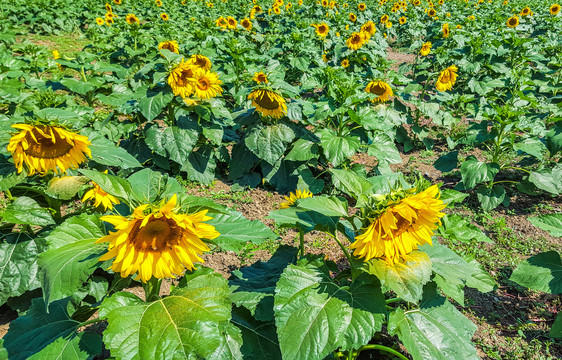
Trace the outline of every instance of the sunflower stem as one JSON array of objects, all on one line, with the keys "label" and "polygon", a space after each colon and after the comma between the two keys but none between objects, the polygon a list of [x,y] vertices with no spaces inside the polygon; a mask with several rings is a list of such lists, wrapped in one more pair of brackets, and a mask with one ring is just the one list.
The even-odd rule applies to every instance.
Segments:
[{"label": "sunflower stem", "polygon": [[364,350],[375,350],[387,352],[401,359],[402,360],[407,360],[409,359],[397,351],[389,347],[382,345],[369,344],[361,347],[357,350],[357,354]]},{"label": "sunflower stem", "polygon": [[340,247],[348,260],[350,267],[351,267],[352,279],[355,279],[357,275],[357,272],[355,271],[353,258],[345,247],[338,238],[337,235],[337,231],[335,231],[334,234],[329,233],[331,234],[334,239]]},{"label": "sunflower stem", "polygon": [[145,300],[146,302],[150,302],[155,301],[160,299],[160,296],[159,296],[162,280],[154,277],[147,281],[149,282],[143,283],[143,288],[145,292]]},{"label": "sunflower stem", "polygon": [[303,228],[299,228],[299,242],[300,254],[300,258],[303,258],[305,254],[304,243],[304,233],[302,229]]}]

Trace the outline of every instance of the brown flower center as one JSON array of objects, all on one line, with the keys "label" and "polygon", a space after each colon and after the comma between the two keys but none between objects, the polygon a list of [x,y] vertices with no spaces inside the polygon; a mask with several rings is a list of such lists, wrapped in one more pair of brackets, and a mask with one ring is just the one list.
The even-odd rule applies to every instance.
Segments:
[{"label": "brown flower center", "polygon": [[208,90],[211,86],[210,82],[205,78],[203,78],[198,80],[198,84],[197,85],[200,90],[204,91]]},{"label": "brown flower center", "polygon": [[[53,131],[54,138],[44,136],[35,128],[30,132],[28,132],[25,138],[29,144],[29,148],[24,152],[29,156],[37,158],[52,159],[65,155],[73,148],[73,145],[69,144],[66,140],[61,138],[57,131]],[[48,135],[50,134],[49,127],[42,127],[41,130]],[[36,137],[34,139],[31,133]],[[34,140],[37,139],[37,142]]]},{"label": "brown flower center", "polygon": [[450,77],[450,72],[447,70],[445,70],[441,78],[441,82],[443,83],[447,83],[450,82],[451,76]]},{"label": "brown flower center", "polygon": [[380,96],[384,94],[386,90],[386,88],[385,87],[378,84],[376,84],[370,88],[370,93],[374,94],[378,96]]},{"label": "brown flower center", "polygon": [[176,224],[173,220],[163,217],[156,219],[153,216],[144,227],[140,228],[141,220],[136,221],[128,237],[127,241],[132,244],[137,251],[152,252],[161,252],[166,249],[171,249],[173,245],[177,245],[182,237],[184,230]]},{"label": "brown flower center", "polygon": [[280,103],[277,98],[277,94],[271,94],[267,91],[263,91],[262,93],[255,98],[256,103],[261,107],[264,108],[268,110],[275,110],[279,108],[280,107]]}]

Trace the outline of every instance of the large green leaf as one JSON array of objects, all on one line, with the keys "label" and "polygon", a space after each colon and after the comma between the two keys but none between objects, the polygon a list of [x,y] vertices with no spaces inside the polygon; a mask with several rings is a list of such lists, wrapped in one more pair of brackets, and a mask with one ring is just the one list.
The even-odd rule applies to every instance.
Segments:
[{"label": "large green leaf", "polygon": [[332,174],[333,178],[333,183],[336,188],[350,195],[356,199],[362,194],[366,194],[373,187],[372,183],[363,177],[350,170],[330,169],[330,173]]},{"label": "large green leaf", "polygon": [[241,330],[243,343],[241,349],[245,360],[261,360],[265,359],[272,360],[280,360],[282,359],[277,337],[275,326],[273,322],[265,322],[254,319],[248,310],[242,307],[233,309],[232,316],[232,322]]},{"label": "large green leaf", "polygon": [[466,286],[477,289],[481,292],[490,292],[494,290],[497,284],[487,271],[484,270],[480,263],[479,263],[474,259],[465,256],[465,261],[472,267],[473,271],[469,278],[468,278],[466,282]]},{"label": "large green leaf", "polygon": [[404,311],[401,307],[390,313],[388,325],[389,334],[398,336],[414,360],[424,360],[428,359],[443,360],[478,360],[479,358],[471,341],[472,336],[478,327],[465,317],[450,303],[444,298],[437,295],[435,291],[435,285],[431,283],[426,288],[423,299],[418,309]]},{"label": "large green leaf", "polygon": [[181,170],[187,172],[187,179],[197,181],[203,184],[210,184],[215,178],[216,161],[212,149],[209,147],[203,147],[190,154],[188,159],[182,166]]},{"label": "large green leaf", "polygon": [[70,318],[67,311],[68,305],[68,299],[60,300],[52,303],[47,308],[40,297],[32,300],[32,305],[25,315],[13,321],[8,332],[4,338],[4,345],[7,350],[11,360],[36,359],[48,360],[55,359],[83,360],[90,359],[102,352],[101,336],[91,332],[77,332],[80,323]]},{"label": "large green leaf", "polygon": [[477,197],[483,209],[487,211],[491,211],[501,204],[505,200],[506,194],[505,189],[500,185],[494,185],[490,188],[483,186],[477,189]]},{"label": "large green leaf", "polygon": [[535,226],[550,233],[550,235],[558,237],[562,237],[562,213],[557,213],[553,214],[549,214],[543,215],[536,217],[528,217],[527,219]]},{"label": "large green leaf", "polygon": [[374,277],[364,274],[357,278],[350,288],[341,287],[332,280],[328,273],[311,264],[306,265],[288,265],[277,284],[275,299],[275,319],[281,352],[285,360],[300,359],[321,359],[338,348],[345,350],[355,349],[369,342],[376,331],[380,331],[385,312],[384,298],[378,280]]},{"label": "large green leaf", "polygon": [[308,161],[314,158],[318,158],[318,145],[311,141],[302,139],[297,139],[299,140],[295,141],[291,150],[287,155],[285,159],[289,161]]},{"label": "large green leaf", "polygon": [[147,168],[130,175],[127,179],[131,186],[132,193],[131,194],[135,199],[141,203],[150,203],[155,201],[159,198],[168,199],[172,197],[172,195],[184,191],[183,187],[174,179],[162,173]]},{"label": "large green leaf", "polygon": [[550,153],[551,158],[558,152],[562,150],[562,121],[558,120],[554,125],[547,134],[545,138],[546,140],[546,144]]},{"label": "large green leaf", "polygon": [[247,219],[240,212],[232,211],[230,213],[213,215],[213,219],[205,222],[214,226],[221,235],[212,241],[220,246],[224,250],[237,252],[241,250],[249,243],[258,244],[270,239],[274,239],[278,236],[273,232],[264,224],[258,220],[251,221]]},{"label": "large green leaf", "polygon": [[39,239],[35,239],[23,232],[18,232],[0,236],[0,305],[5,303],[9,297],[19,296],[27,291],[40,287],[40,283],[38,277],[38,272],[37,255],[43,250],[44,246]]},{"label": "large green leaf", "polygon": [[39,255],[39,263],[42,275],[41,279],[44,299],[46,304],[73,294],[80,289],[88,278],[101,264],[98,259],[106,251],[106,246],[102,244],[95,244],[95,241],[104,236],[98,216],[94,215],[81,214],[70,218],[50,233],[46,239],[49,246],[49,250]]},{"label": "large green leaf", "polygon": [[138,105],[140,111],[148,121],[150,121],[159,116],[165,106],[172,100],[174,96],[172,92],[166,91],[161,91],[155,92],[151,91],[147,91],[147,94],[139,100]]},{"label": "large green leaf", "polygon": [[156,126],[151,126],[146,132],[146,143],[150,149],[159,155],[170,159],[181,165],[188,161],[191,153],[199,137],[199,131],[195,129],[186,129],[178,126],[174,126],[165,128],[160,128]]},{"label": "large green leaf", "polygon": [[470,189],[474,188],[477,184],[488,181],[492,180],[499,171],[500,170],[499,166],[495,163],[486,163],[478,161],[475,157],[471,155],[463,162],[460,168],[460,171],[462,179],[462,183],[465,189]]},{"label": "large green leaf", "polygon": [[2,214],[3,220],[6,222],[18,224],[38,225],[45,226],[54,224],[54,221],[51,215],[47,209],[42,208],[34,199],[24,196],[18,198],[6,208]]},{"label": "large green leaf", "polygon": [[264,160],[273,166],[282,157],[286,150],[289,143],[294,139],[295,135],[291,128],[284,124],[278,124],[254,129],[245,139],[246,146],[259,158]]},{"label": "large green leaf", "polygon": [[383,286],[392,290],[400,297],[409,302],[416,303],[421,299],[423,291],[423,285],[427,283],[430,279],[432,271],[432,264],[430,258],[425,252],[419,251],[415,251],[408,254],[408,261],[394,264],[390,264],[381,259],[373,259],[368,262],[368,271],[379,278]]},{"label": "large green leaf", "polygon": [[359,138],[352,136],[340,136],[328,129],[324,129],[318,132],[321,137],[321,143],[324,155],[333,165],[335,167],[339,166],[342,162],[355,154],[358,150],[360,146]]},{"label": "large green leaf", "polygon": [[100,186],[100,188],[109,194],[129,201],[132,191],[131,184],[127,180],[115,175],[107,174],[95,170],[83,169],[78,170],[84,175],[94,182]]},{"label": "large green leaf", "polygon": [[562,337],[562,312],[559,312],[553,324],[550,332],[549,335],[554,338],[558,338],[561,339]]},{"label": "large green leaf", "polygon": [[277,226],[293,228],[297,227],[301,229],[305,232],[309,232],[313,230],[319,230],[334,233],[335,230],[339,221],[339,216],[327,216],[320,212],[303,210],[296,207],[291,207],[270,212],[267,218],[274,220]]},{"label": "large green leaf", "polygon": [[400,154],[393,140],[386,134],[378,133],[373,136],[371,145],[369,145],[368,154],[376,157],[379,164],[383,163],[390,164],[394,164],[401,163],[402,161]]},{"label": "large green leaf", "polygon": [[92,143],[89,147],[92,153],[92,160],[103,165],[117,167],[124,169],[140,167],[142,166],[136,158],[123,148],[115,145],[113,142],[100,135],[89,136]]},{"label": "large green leaf", "polygon": [[529,176],[528,181],[535,185],[539,189],[555,195],[559,195],[562,191],[562,182],[559,180],[562,179],[562,167],[558,166],[550,170],[532,171]]},{"label": "large green leaf", "polygon": [[200,271],[188,276],[187,287],[176,287],[170,296],[150,303],[146,303],[134,295],[126,292],[118,292],[103,302],[100,311],[100,316],[107,319],[108,326],[104,333],[104,344],[117,359],[167,359],[202,358],[210,360],[242,359],[240,348],[242,341],[240,330],[230,323],[231,315],[231,303],[228,297],[230,292],[226,281],[220,274],[210,274]]},{"label": "large green leaf", "polygon": [[562,263],[559,252],[553,251],[549,251],[538,254],[527,259],[520,264],[512,273],[510,280],[515,282],[521,285],[532,289],[555,294],[562,294]]},{"label": "large green leaf", "polygon": [[480,242],[493,243],[491,239],[482,232],[479,228],[465,220],[462,216],[454,214],[446,214],[441,220],[443,225],[438,228],[438,235],[448,239],[464,242],[470,242],[472,239]]},{"label": "large green leaf", "polygon": [[454,170],[458,165],[458,151],[453,151],[439,157],[433,164],[434,167],[438,170],[442,172],[448,172]]},{"label": "large green leaf", "polygon": [[316,197],[307,198],[297,201],[298,208],[306,210],[315,211],[327,216],[332,217],[348,217],[348,205],[346,200],[333,196],[314,196]]}]

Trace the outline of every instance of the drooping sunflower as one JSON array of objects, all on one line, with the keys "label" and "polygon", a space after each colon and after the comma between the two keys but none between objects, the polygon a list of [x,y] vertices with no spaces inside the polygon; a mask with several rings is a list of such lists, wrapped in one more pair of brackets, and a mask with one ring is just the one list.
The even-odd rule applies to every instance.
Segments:
[{"label": "drooping sunflower", "polygon": [[454,85],[458,76],[457,73],[458,69],[456,65],[452,65],[447,68],[441,72],[436,83],[436,88],[440,91],[444,91],[451,90],[453,85]]},{"label": "drooping sunflower", "polygon": [[550,15],[556,15],[560,12],[561,6],[558,4],[554,4],[550,6],[549,11]]},{"label": "drooping sunflower", "polygon": [[227,25],[229,29],[236,29],[237,23],[236,19],[230,16],[229,15],[226,19]]},{"label": "drooping sunflower", "polygon": [[86,160],[86,156],[91,157],[91,151],[88,146],[91,144],[87,137],[71,131],[67,130],[62,127],[50,125],[41,125],[13,124],[13,128],[21,130],[10,138],[7,150],[11,152],[18,173],[22,172],[25,164],[28,175],[32,175],[36,173],[42,176],[47,174],[50,171],[61,173],[65,173],[67,169],[76,168]]},{"label": "drooping sunflower", "polygon": [[101,220],[114,225],[116,230],[97,240],[96,243],[109,242],[108,251],[98,261],[104,261],[114,258],[111,269],[124,277],[136,274],[141,281],[146,282],[153,277],[158,278],[173,277],[183,274],[185,268],[192,270],[195,262],[203,262],[199,255],[211,249],[200,239],[215,239],[220,235],[212,225],[203,222],[213,218],[206,216],[207,209],[193,214],[178,214],[175,209],[177,204],[177,197],[175,194],[167,203],[158,208],[154,208],[147,204],[137,207],[129,218],[117,215],[102,216]]},{"label": "drooping sunflower", "polygon": [[223,92],[221,86],[222,82],[216,73],[206,70],[208,71],[200,71],[195,73],[196,79],[194,86],[195,94],[198,98],[203,100],[208,99],[215,97]]},{"label": "drooping sunflower", "polygon": [[350,13],[349,16],[349,20],[353,22],[355,22],[357,19],[356,15],[354,13]]},{"label": "drooping sunflower", "polygon": [[382,258],[389,264],[394,264],[407,259],[407,255],[420,245],[427,244],[432,244],[431,236],[440,223],[440,218],[446,215],[441,211],[446,205],[439,198],[440,193],[437,186],[433,185],[427,189],[414,195],[408,194],[397,202],[387,207],[375,218],[371,219],[361,235],[355,237],[355,241],[350,246],[354,255],[367,261],[373,258]]},{"label": "drooping sunflower", "polygon": [[520,14],[523,18],[523,16],[527,16],[532,15],[532,12],[530,8],[528,7],[524,7],[526,8],[523,8]]},{"label": "drooping sunflower", "polygon": [[[94,204],[93,203],[94,207],[99,207],[99,206],[103,207],[104,211],[111,210],[113,209],[114,205],[121,203],[118,199],[104,191],[98,184],[94,182],[92,189],[88,190],[84,195],[81,202],[86,202],[89,200],[93,200]],[[104,172],[107,173],[107,171]]]},{"label": "drooping sunflower", "polygon": [[103,18],[99,17],[97,17],[96,20],[96,24],[100,26],[104,25],[105,22]]},{"label": "drooping sunflower", "polygon": [[361,11],[365,11],[366,9],[366,4],[364,3],[359,3],[358,5],[358,9]]},{"label": "drooping sunflower", "polygon": [[249,18],[245,18],[241,20],[240,25],[246,29],[246,30],[251,31],[252,27],[252,23]]},{"label": "drooping sunflower", "polygon": [[254,90],[248,95],[248,99],[252,99],[252,105],[256,107],[256,110],[264,116],[271,116],[278,119],[287,113],[287,108],[285,99],[281,95],[274,91],[269,89],[259,88]]},{"label": "drooping sunflower", "polygon": [[296,190],[295,193],[290,192],[289,196],[285,196],[285,198],[286,202],[280,204],[280,209],[284,209],[288,208],[294,204],[297,199],[301,199],[313,197],[313,193],[305,189],[303,190]]},{"label": "drooping sunflower", "polygon": [[329,31],[329,27],[326,23],[322,22],[323,23],[317,24],[315,26],[315,34],[321,37],[325,37],[328,35]]},{"label": "drooping sunflower", "polygon": [[266,74],[261,71],[255,73],[253,78],[252,79],[258,84],[264,84],[268,83],[268,79]]},{"label": "drooping sunflower", "polygon": [[140,24],[139,18],[135,16],[135,14],[130,13],[126,16],[125,20],[126,19],[127,24],[132,25],[130,24],[137,23],[135,24]]},{"label": "drooping sunflower", "polygon": [[448,23],[444,23],[442,27],[443,38],[444,37],[445,38],[449,37],[450,33],[449,25]]},{"label": "drooping sunflower", "polygon": [[389,19],[389,16],[385,14],[382,16],[381,16],[380,20],[381,24],[385,24]]},{"label": "drooping sunflower", "polygon": [[189,60],[188,59],[187,64],[194,65],[203,69],[204,70],[210,70],[212,66],[212,63],[209,58],[203,55],[199,54],[196,54],[191,56]]},{"label": "drooping sunflower", "polygon": [[344,59],[341,61],[341,65],[344,69],[345,68],[349,67],[349,61],[348,59]]},{"label": "drooping sunflower", "polygon": [[173,40],[171,41],[164,41],[159,43],[158,46],[158,50],[164,49],[169,50],[169,51],[174,53],[179,54],[179,46],[177,42],[178,41]]},{"label": "drooping sunflower", "polygon": [[346,43],[347,47],[353,50],[356,50],[362,47],[366,40],[364,34],[360,32],[353,32],[350,36],[346,41]]},{"label": "drooping sunflower", "polygon": [[432,47],[432,43],[429,41],[425,43],[424,43],[421,48],[420,53],[423,56],[427,56],[430,52]]},{"label": "drooping sunflower", "polygon": [[370,39],[373,34],[376,33],[376,28],[375,24],[371,21],[367,21],[367,22],[363,24],[360,30],[363,34],[364,33],[367,39]]},{"label": "drooping sunflower", "polygon": [[509,28],[516,28],[519,24],[519,18],[517,16],[513,16],[508,19],[506,23]]},{"label": "drooping sunflower", "polygon": [[162,20],[167,21],[169,20],[169,15],[166,13],[161,13],[160,17],[161,17]]},{"label": "drooping sunflower", "polygon": [[192,95],[195,90],[194,88],[197,76],[197,72],[203,71],[200,67],[184,62],[183,58],[181,62],[176,68],[174,68],[168,77],[168,83],[171,87],[173,91],[174,95],[178,95],[185,99]]},{"label": "drooping sunflower", "polygon": [[399,23],[400,25],[404,25],[405,24],[407,20],[406,21],[406,17],[403,16],[399,18]]},{"label": "drooping sunflower", "polygon": [[375,80],[370,82],[366,87],[364,91],[368,93],[375,94],[373,95],[377,96],[370,101],[377,102],[381,102],[388,101],[391,96],[393,96],[393,92],[389,84],[383,81],[379,80]]}]

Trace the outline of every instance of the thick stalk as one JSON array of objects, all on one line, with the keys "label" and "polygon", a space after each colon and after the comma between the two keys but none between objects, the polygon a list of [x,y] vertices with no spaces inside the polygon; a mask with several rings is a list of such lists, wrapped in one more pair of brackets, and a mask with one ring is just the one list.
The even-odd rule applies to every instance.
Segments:
[{"label": "thick stalk", "polygon": [[305,254],[304,243],[304,233],[302,229],[303,228],[299,228],[299,244],[300,254],[300,258],[303,258]]},{"label": "thick stalk", "polygon": [[387,352],[401,359],[402,360],[407,360],[409,359],[397,351],[389,347],[383,345],[367,344],[369,345],[365,345],[358,349],[356,353],[359,354],[361,351],[366,350],[375,350]]},{"label": "thick stalk", "polygon": [[152,277],[148,282],[144,283],[143,284],[143,288],[145,292],[145,301],[148,302],[159,300],[160,298],[159,294],[162,280],[154,277]]}]

